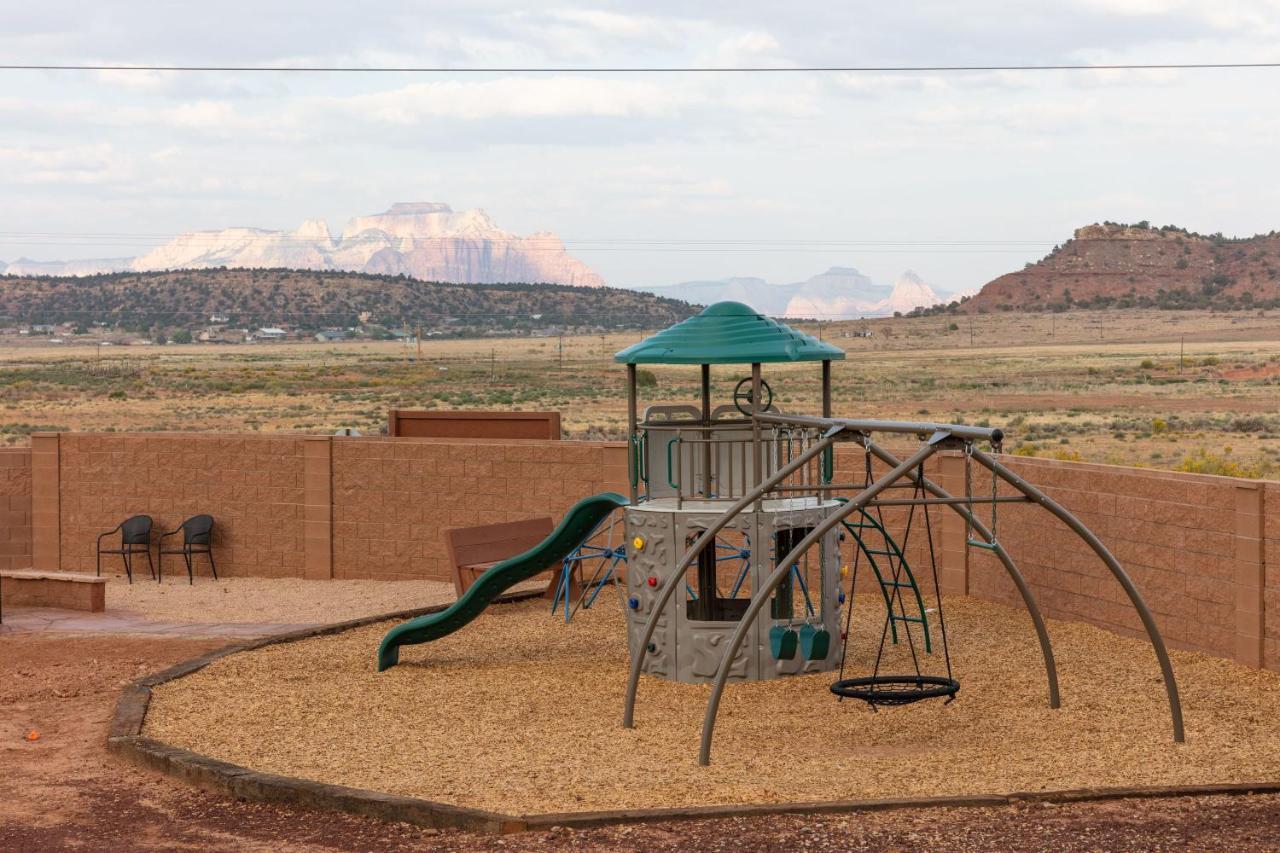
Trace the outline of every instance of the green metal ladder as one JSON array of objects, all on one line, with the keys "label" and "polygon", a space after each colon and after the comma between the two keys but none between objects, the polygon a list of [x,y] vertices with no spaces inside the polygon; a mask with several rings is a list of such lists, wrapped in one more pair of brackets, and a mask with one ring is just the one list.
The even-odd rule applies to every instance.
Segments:
[{"label": "green metal ladder", "polygon": [[[898,644],[898,623],[919,624],[923,632],[925,652],[932,653],[931,637],[925,605],[913,572],[897,542],[878,520],[864,509],[860,509],[858,522],[842,521],[843,526],[853,538],[856,545],[866,558],[876,578],[886,605],[893,643]],[[894,611],[894,598],[902,599],[902,590],[910,590],[916,604],[918,616],[908,614],[904,603],[901,614]],[[895,559],[901,570],[896,580],[881,570],[876,556],[886,558],[891,571]],[[871,547],[864,539],[864,531],[875,531],[883,541],[884,546],[879,548]],[[847,498],[837,497],[836,501],[847,502]],[[852,589],[850,595],[852,605]]]}]

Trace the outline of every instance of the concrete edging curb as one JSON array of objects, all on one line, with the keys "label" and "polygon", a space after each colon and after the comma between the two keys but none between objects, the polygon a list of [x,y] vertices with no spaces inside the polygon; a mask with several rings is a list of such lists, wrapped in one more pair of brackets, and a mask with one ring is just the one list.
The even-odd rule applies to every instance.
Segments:
[{"label": "concrete edging curb", "polygon": [[[193,673],[221,658],[244,651],[338,633],[382,621],[405,619],[440,611],[448,605],[380,615],[231,644],[130,683],[121,694],[108,730],[107,750],[139,766],[159,771],[201,788],[241,799],[292,805],[410,823],[418,826],[509,833],[560,827],[585,828],[616,824],[794,814],[826,814],[926,808],[971,808],[1004,806],[1027,802],[1069,803],[1125,799],[1280,793],[1280,781],[1177,786],[1097,788],[930,797],[723,805],[522,815],[508,815],[420,799],[260,772],[164,744],[141,734],[153,687]],[[501,597],[495,603],[508,604],[541,596],[534,590]]]}]

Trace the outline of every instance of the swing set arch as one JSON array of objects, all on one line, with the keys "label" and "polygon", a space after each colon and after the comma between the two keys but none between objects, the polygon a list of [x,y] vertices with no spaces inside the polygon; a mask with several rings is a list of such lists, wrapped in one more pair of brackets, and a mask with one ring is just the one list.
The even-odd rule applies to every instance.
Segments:
[{"label": "swing set arch", "polygon": [[[977,441],[1000,442],[1000,430],[955,425],[840,419],[758,413],[752,418],[762,426],[794,425],[826,429],[822,438],[804,456],[810,458],[831,448],[834,441],[861,439],[868,451],[892,469],[842,505],[800,540],[759,587],[724,648],[704,716],[698,763],[709,764],[712,739],[721,697],[726,686],[732,662],[748,632],[779,585],[789,575],[792,565],[827,533],[873,502],[886,488],[920,470],[924,461],[943,449],[961,449],[993,474],[993,480],[1011,485],[1019,497],[991,498],[993,508],[1000,500],[1018,500],[1043,507],[1078,535],[1095,553],[1121,585],[1141,619],[1159,663],[1168,700],[1175,743],[1185,740],[1180,699],[1167,649],[1146,603],[1114,556],[1092,532],[1070,512],[988,454],[972,446]],[[919,487],[933,497],[928,501],[951,507],[983,538],[1018,588],[1034,624],[1045,662],[1051,708],[1061,706],[1056,667],[1042,615],[1031,591],[1014,562],[994,534],[971,510],[983,501],[970,495],[958,499],[920,472]],[[870,439],[874,432],[913,434],[925,439],[924,447],[902,461]],[[731,506],[708,532],[721,526],[747,506],[775,489],[796,466],[787,465]],[[624,727],[634,725],[634,706],[643,657],[634,658],[624,706]],[[710,539],[705,534],[690,546],[681,562],[691,562]],[[645,630],[649,634],[663,605],[661,598]],[[675,586],[661,590],[668,598]]]}]

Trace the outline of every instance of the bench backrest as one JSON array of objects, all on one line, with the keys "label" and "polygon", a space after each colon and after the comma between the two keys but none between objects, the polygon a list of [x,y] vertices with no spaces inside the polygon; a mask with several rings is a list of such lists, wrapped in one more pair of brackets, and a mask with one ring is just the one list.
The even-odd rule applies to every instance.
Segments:
[{"label": "bench backrest", "polygon": [[523,553],[546,538],[552,532],[554,525],[550,516],[517,521],[446,530],[446,541],[452,564],[455,568],[460,567],[495,562]]}]

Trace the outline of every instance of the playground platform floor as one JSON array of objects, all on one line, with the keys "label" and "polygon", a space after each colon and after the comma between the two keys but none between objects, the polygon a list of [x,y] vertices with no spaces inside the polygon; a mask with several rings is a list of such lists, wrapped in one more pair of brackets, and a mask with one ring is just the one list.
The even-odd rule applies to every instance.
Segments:
[{"label": "playground platform floor", "polygon": [[[831,674],[730,687],[725,695],[710,768],[698,767],[695,756],[708,687],[644,679],[634,731],[619,727],[627,657],[620,607],[605,598],[569,625],[551,616],[542,600],[496,608],[459,633],[429,645],[405,648],[401,665],[378,675],[373,654],[388,623],[237,654],[155,690],[143,733],[177,747],[267,772],[516,814],[975,794],[1113,787],[1239,783],[1280,778],[1280,732],[1274,724],[1280,676],[1190,652],[1173,652],[1186,714],[1187,743],[1175,746],[1155,657],[1143,642],[1080,624],[1050,622],[1063,690],[1063,708],[1047,708],[1044,671],[1029,620],[1018,611],[964,597],[945,601],[960,697],[948,707],[935,702],[875,711],[856,701],[837,702],[827,690]],[[879,635],[879,617],[864,606],[850,651],[851,672],[866,673]],[[894,669],[904,666],[905,646],[891,653]]]}]

